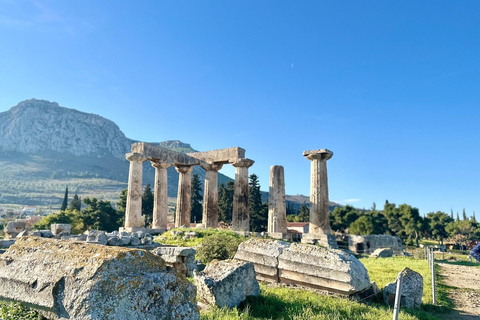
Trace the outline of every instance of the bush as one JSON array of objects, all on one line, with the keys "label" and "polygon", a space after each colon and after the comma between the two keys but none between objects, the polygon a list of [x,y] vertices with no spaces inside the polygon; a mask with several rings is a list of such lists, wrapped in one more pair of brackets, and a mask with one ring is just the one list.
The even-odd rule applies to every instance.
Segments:
[{"label": "bush", "polygon": [[209,236],[205,238],[201,244],[197,248],[197,252],[196,257],[206,264],[215,259],[220,260],[231,259],[235,254],[242,240],[237,237],[230,235],[220,233]]}]

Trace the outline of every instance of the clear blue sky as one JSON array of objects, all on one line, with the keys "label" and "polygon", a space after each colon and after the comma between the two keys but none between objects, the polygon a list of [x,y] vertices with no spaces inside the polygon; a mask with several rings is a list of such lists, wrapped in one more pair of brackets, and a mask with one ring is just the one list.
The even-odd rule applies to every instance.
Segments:
[{"label": "clear blue sky", "polygon": [[[24,99],[36,98],[55,101],[63,106],[97,114],[115,121],[128,137],[145,141],[181,140],[200,150],[240,146],[247,150],[247,157],[256,161],[250,171],[259,175],[263,191],[268,189],[269,166],[284,165],[287,194],[309,194],[310,162],[301,155],[304,150],[327,148],[335,153],[328,163],[330,200],[367,209],[375,202],[381,209],[386,199],[397,204],[406,203],[419,208],[422,214],[436,210],[460,212],[465,208],[468,215],[480,211],[480,78],[480,1],[105,1],[52,1],[0,0],[0,111],[5,111]],[[232,167],[223,171],[232,176]]]}]

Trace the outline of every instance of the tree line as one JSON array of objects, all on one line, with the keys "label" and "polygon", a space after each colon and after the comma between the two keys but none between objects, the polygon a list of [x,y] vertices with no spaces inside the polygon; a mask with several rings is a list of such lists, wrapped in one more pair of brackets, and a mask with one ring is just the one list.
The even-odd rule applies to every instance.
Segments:
[{"label": "tree line", "polygon": [[[480,238],[480,226],[475,217],[475,213],[469,218],[463,209],[462,220],[457,212],[456,219],[452,210],[450,214],[440,211],[428,213],[425,217],[421,216],[418,209],[407,204],[398,205],[386,201],[382,210],[377,210],[375,203],[370,210],[360,210],[349,205],[342,207],[336,207],[330,213],[330,222],[332,230],[338,232],[358,235],[383,234],[398,236],[407,244],[413,244],[418,246],[420,238],[431,239],[443,244],[444,240],[448,239],[460,245],[465,245],[470,241]],[[48,229],[51,223],[67,223],[72,224],[72,231],[78,233],[91,229],[98,229],[108,231],[118,230],[119,227],[123,226],[127,195],[127,188],[120,193],[120,198],[115,209],[109,201],[104,201],[93,198],[87,198],[82,201],[76,193],[68,206],[68,188],[67,186],[60,212],[43,218],[35,227],[39,229]],[[249,179],[249,199],[250,231],[261,232],[267,230],[268,212],[268,202],[262,202],[259,179],[256,174],[250,174]],[[234,182],[230,181],[220,185],[218,191],[219,220],[231,225],[232,219],[234,192]],[[202,223],[203,210],[202,183],[195,173],[192,177],[191,200],[191,223]],[[142,214],[145,220],[145,227],[151,227],[153,217],[154,197],[151,185],[147,184],[143,189],[142,200]],[[291,202],[286,202],[287,222],[309,222],[309,205],[303,203],[297,211]]]}]

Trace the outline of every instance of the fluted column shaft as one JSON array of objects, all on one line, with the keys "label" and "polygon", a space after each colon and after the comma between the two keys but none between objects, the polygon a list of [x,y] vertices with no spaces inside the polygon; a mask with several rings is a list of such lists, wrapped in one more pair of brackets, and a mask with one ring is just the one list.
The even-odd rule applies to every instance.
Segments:
[{"label": "fluted column shaft", "polygon": [[205,164],[201,167],[206,170],[204,186],[203,211],[202,222],[205,228],[218,228],[218,214],[219,210],[218,203],[218,171],[222,168],[222,164]]},{"label": "fluted column shaft", "polygon": [[168,203],[168,183],[167,168],[171,166],[171,164],[156,162],[151,163],[155,170],[155,176],[154,199],[153,217],[152,228],[155,229],[167,229]]},{"label": "fluted column shaft", "polygon": [[145,223],[142,217],[142,189],[143,167],[143,162],[146,161],[146,157],[142,154],[134,153],[128,153],[125,158],[130,162],[129,173],[127,197],[125,217],[125,227],[134,228],[141,228],[145,227]]},{"label": "fluted column shaft", "polygon": [[285,188],[284,177],[284,170],[283,166],[279,166],[275,165],[270,167],[269,199],[268,206],[269,207],[268,214],[268,233],[287,233],[286,214]]},{"label": "fluted column shaft", "polygon": [[331,231],[329,217],[329,202],[328,189],[327,166],[326,162],[333,156],[333,152],[326,150],[329,152],[322,152],[306,155],[307,159],[311,160],[311,172],[310,211],[310,226],[309,233],[321,235],[322,234],[330,235]]},{"label": "fluted column shaft", "polygon": [[191,173],[193,169],[193,166],[184,165],[180,165],[175,167],[176,171],[179,172],[178,194],[177,197],[177,206],[175,216],[175,227],[179,227],[190,224],[191,206]]},{"label": "fluted column shaft", "polygon": [[233,204],[232,223],[232,227],[233,231],[249,231],[250,229],[249,223],[250,219],[248,204],[249,193],[248,182],[248,169],[254,162],[253,160],[245,159],[239,159],[232,164],[235,168],[235,176],[234,195]]}]

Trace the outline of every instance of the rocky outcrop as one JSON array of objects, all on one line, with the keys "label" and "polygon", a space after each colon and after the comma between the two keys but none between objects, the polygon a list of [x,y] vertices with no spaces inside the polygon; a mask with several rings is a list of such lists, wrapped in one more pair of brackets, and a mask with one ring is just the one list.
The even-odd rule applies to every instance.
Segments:
[{"label": "rocky outcrop", "polygon": [[362,291],[370,287],[370,282],[367,270],[360,261],[350,254],[340,250],[329,249],[309,244],[290,243],[274,240],[253,238],[240,244],[234,259],[254,263],[257,279],[265,281],[292,284],[349,295]]},{"label": "rocky outcrop", "polygon": [[129,152],[131,141],[123,134],[115,123],[98,115],[85,113],[72,109],[61,107],[56,103],[43,100],[32,99],[21,102],[8,111],[0,113],[0,150],[7,151],[15,151],[25,153],[33,153],[46,150],[58,152],[68,152],[76,156],[92,155],[100,157],[107,156],[113,156],[123,160],[126,152]]},{"label": "rocky outcrop", "polygon": [[[406,267],[401,272],[403,276],[402,285],[400,305],[407,308],[414,309],[420,309],[422,301],[423,293],[423,277],[419,273],[412,270]],[[395,299],[397,284],[396,280],[395,282],[387,284],[383,291],[383,297],[385,304],[393,306]]]},{"label": "rocky outcrop", "polygon": [[392,257],[393,255],[393,249],[389,248],[377,248],[370,256],[370,257],[375,258],[385,258]]},{"label": "rocky outcrop", "polygon": [[169,271],[162,259],[144,250],[132,249],[33,237],[21,237],[0,258],[0,295],[5,299],[21,302],[37,308],[50,319],[199,319],[195,298],[196,292],[195,287],[182,276],[173,271]]},{"label": "rocky outcrop", "polygon": [[196,285],[199,298],[199,302],[201,306],[211,305],[215,305],[219,307],[227,307],[231,308],[236,307],[245,300],[247,296],[258,296],[260,292],[259,284],[255,276],[254,264],[245,262],[232,260],[223,260],[221,261],[215,260],[208,264],[203,272],[194,271],[194,280]]}]

